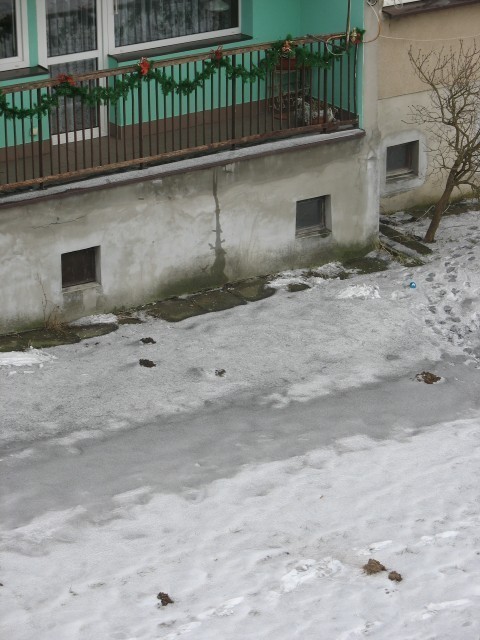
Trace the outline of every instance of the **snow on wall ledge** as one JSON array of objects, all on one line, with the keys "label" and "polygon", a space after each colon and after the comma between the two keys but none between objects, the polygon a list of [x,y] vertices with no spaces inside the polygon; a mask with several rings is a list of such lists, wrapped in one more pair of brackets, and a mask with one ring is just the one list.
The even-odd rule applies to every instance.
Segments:
[{"label": "snow on wall ledge", "polygon": [[[17,330],[43,321],[44,306],[57,307],[64,319],[69,320],[93,313],[104,312],[259,274],[326,261],[341,249],[365,246],[377,232],[377,203],[368,201],[376,190],[368,188],[366,139],[356,136],[342,136],[325,143],[306,147],[293,145],[284,153],[270,153],[217,166],[197,167],[175,175],[151,176],[142,181],[83,191],[71,190],[56,197],[14,201],[0,211],[0,235],[2,295],[1,332]],[[330,195],[331,233],[326,237],[295,238],[296,201]],[[61,255],[96,246],[96,282],[62,289]]]}]

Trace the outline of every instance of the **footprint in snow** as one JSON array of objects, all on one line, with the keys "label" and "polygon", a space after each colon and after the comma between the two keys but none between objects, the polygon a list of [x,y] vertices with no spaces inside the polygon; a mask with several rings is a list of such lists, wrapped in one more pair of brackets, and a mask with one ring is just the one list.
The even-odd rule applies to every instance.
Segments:
[{"label": "footprint in snow", "polygon": [[427,619],[433,616],[443,610],[449,610],[457,608],[466,607],[472,604],[471,600],[467,599],[460,599],[458,600],[448,601],[437,603],[430,603],[425,606],[426,612],[422,616],[423,619]]},{"label": "footprint in snow", "polygon": [[446,540],[456,538],[458,535],[458,531],[447,531],[436,534],[432,536],[425,535],[421,537],[419,542],[414,546],[421,546],[430,545],[435,543],[440,540]]},{"label": "footprint in snow", "polygon": [[281,578],[283,594],[291,592],[304,583],[309,581],[317,577],[328,577],[336,574],[342,571],[344,565],[339,561],[328,556],[317,563],[316,560],[308,559]]},{"label": "footprint in snow", "polygon": [[219,617],[224,617],[232,615],[234,612],[235,607],[242,603],[244,599],[243,597],[238,597],[229,600],[225,602],[217,608],[213,608],[209,609],[202,613],[198,615],[198,620],[203,620],[214,616]]},{"label": "footprint in snow", "polygon": [[189,633],[200,626],[201,626],[201,622],[197,621],[192,622],[188,623],[181,626],[175,631],[169,634],[162,639],[164,640],[174,640],[179,637]]}]

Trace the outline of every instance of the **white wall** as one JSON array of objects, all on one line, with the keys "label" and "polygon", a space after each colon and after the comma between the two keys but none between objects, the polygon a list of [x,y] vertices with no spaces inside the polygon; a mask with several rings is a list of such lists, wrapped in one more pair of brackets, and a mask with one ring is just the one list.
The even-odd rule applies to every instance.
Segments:
[{"label": "white wall", "polygon": [[[284,269],[321,263],[349,247],[359,248],[370,242],[377,230],[376,190],[371,185],[371,168],[367,159],[369,151],[364,137],[353,134],[318,136],[320,143],[304,148],[288,148],[282,152],[239,160],[231,157],[223,166],[200,168],[173,175],[150,177],[134,184],[118,184],[114,187],[101,186],[81,193],[66,192],[57,197],[34,199],[0,209],[1,291],[2,295],[1,326],[2,332],[41,323],[45,301],[49,309],[57,306],[66,320],[97,312],[114,310],[234,280]],[[296,201],[329,194],[331,205],[331,235],[295,239]],[[99,282],[62,290],[61,254],[96,246],[100,248]],[[225,253],[215,253],[215,240]],[[220,228],[216,219],[218,201]],[[256,148],[258,153],[266,151],[264,146]]]}]

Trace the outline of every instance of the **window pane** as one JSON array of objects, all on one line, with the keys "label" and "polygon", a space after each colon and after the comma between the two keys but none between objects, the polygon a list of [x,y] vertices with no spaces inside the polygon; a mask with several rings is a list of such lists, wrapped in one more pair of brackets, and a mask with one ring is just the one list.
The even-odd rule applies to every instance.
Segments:
[{"label": "window pane", "polygon": [[390,173],[392,172],[407,171],[412,169],[412,143],[408,143],[387,147],[387,172]]},{"label": "window pane", "polygon": [[[51,133],[55,135],[75,130],[78,131],[98,126],[98,115],[96,107],[89,107],[81,102],[79,99],[64,98],[60,100],[58,108],[53,108],[50,113],[50,125]],[[51,77],[56,77],[62,74],[73,75],[97,70],[97,59],[87,59],[73,62],[54,65],[49,67]],[[93,88],[95,81],[89,81],[90,88]]]},{"label": "window pane", "polygon": [[239,27],[238,12],[238,0],[117,0],[115,6],[115,44],[118,47],[209,32]]},{"label": "window pane", "polygon": [[325,227],[325,197],[318,197],[297,202],[296,217],[296,227],[297,231],[313,227],[321,228]]},{"label": "window pane", "polygon": [[97,49],[97,27],[96,0],[46,0],[47,29],[47,45],[49,57],[64,55]]},{"label": "window pane", "polygon": [[61,255],[62,277],[62,288],[96,281],[96,247],[90,248]]},{"label": "window pane", "polygon": [[0,58],[10,58],[18,55],[16,16],[15,0],[0,0]]}]

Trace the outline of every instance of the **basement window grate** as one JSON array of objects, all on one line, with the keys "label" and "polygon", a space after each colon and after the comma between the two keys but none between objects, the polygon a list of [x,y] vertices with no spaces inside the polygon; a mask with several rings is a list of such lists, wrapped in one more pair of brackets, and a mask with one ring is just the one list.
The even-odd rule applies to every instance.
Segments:
[{"label": "basement window grate", "polygon": [[98,262],[99,246],[89,248],[62,254],[61,257],[62,283],[62,288],[65,288],[94,282],[98,282],[97,274],[98,270]]}]

